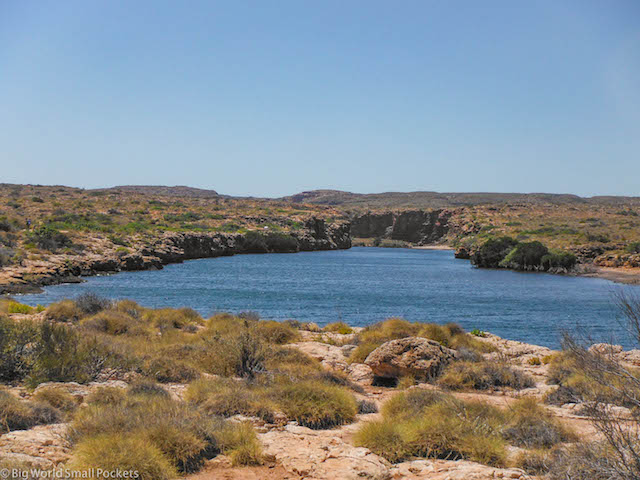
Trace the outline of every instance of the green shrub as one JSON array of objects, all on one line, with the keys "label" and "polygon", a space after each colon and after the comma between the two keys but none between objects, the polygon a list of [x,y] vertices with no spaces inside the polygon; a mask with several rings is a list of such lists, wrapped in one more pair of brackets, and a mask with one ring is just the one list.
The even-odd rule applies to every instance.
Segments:
[{"label": "green shrub", "polygon": [[548,254],[543,256],[541,260],[541,263],[543,270],[547,271],[553,268],[562,268],[567,270],[571,270],[575,266],[577,262],[577,257],[569,252],[552,252]]},{"label": "green shrub", "polygon": [[329,385],[318,382],[307,381],[307,382],[283,384],[274,394],[276,401],[288,418],[297,421],[300,425],[315,429],[330,428],[352,422],[357,414],[357,403],[353,395],[342,387]]},{"label": "green shrub", "polygon": [[635,242],[628,244],[625,248],[626,253],[636,254],[640,253],[640,242]]},{"label": "green shrub", "polygon": [[543,257],[544,257],[549,253],[548,248],[538,241],[531,242],[522,242],[517,244],[499,264],[500,267],[518,270],[533,270],[537,269],[541,266]]},{"label": "green shrub", "polygon": [[594,353],[584,351],[585,358],[592,357],[590,361],[595,362],[603,362],[608,370],[603,373],[593,372],[587,368],[581,368],[571,352],[562,352],[553,356],[549,363],[547,383],[558,385],[558,389],[550,392],[545,396],[545,403],[560,405],[566,403],[597,402],[621,406],[629,408],[635,408],[635,402],[629,399],[634,398],[640,398],[640,389],[636,380],[629,377],[629,373],[637,379],[640,375],[638,369],[632,369],[627,373],[620,372],[620,367],[604,358],[596,359]]},{"label": "green shrub", "polygon": [[78,444],[74,451],[74,456],[69,466],[71,470],[76,470],[84,472],[94,469],[100,469],[104,471],[129,470],[138,472],[138,480],[171,480],[177,477],[177,471],[165,454],[145,435],[133,433],[124,434],[101,434],[85,439]]},{"label": "green shrub", "polygon": [[383,457],[390,462],[394,463],[402,461],[413,454],[408,446],[402,430],[397,423],[387,420],[364,423],[356,433],[354,440],[355,446],[363,446],[371,450],[373,453]]},{"label": "green shrub", "polygon": [[124,299],[124,300],[117,301],[113,307],[116,311],[124,313],[136,319],[141,319],[146,309],[135,302],[131,300]]},{"label": "green shrub", "polygon": [[453,390],[470,389],[485,390],[500,387],[509,387],[518,390],[531,387],[535,384],[529,376],[502,363],[493,361],[474,362],[464,361],[459,361],[451,364],[446,367],[444,372],[438,380],[438,384]]},{"label": "green shrub", "polygon": [[28,305],[23,304],[13,301],[8,304],[8,313],[13,314],[30,314],[34,313],[34,308]]},{"label": "green shrub", "polygon": [[369,414],[376,413],[378,412],[378,408],[376,404],[376,403],[366,400],[359,400],[358,403],[358,414]]},{"label": "green shrub", "polygon": [[54,252],[61,248],[73,246],[70,238],[56,229],[46,225],[45,225],[34,228],[33,232],[29,232],[28,240],[38,246],[38,248]]},{"label": "green shrub", "polygon": [[493,238],[489,239],[473,252],[470,258],[473,265],[484,268],[498,268],[500,263],[518,243],[517,241],[510,237],[504,236],[506,237]]}]

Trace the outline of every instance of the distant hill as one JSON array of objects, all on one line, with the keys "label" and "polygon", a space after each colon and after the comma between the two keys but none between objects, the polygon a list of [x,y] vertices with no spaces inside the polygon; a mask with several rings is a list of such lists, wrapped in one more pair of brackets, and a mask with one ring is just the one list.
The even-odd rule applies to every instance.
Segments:
[{"label": "distant hill", "polygon": [[135,185],[125,185],[123,186],[117,186],[109,188],[95,189],[89,191],[99,191],[104,192],[115,191],[153,195],[177,197],[208,198],[221,196],[216,191],[185,186],[157,186]]},{"label": "distant hill", "polygon": [[640,197],[627,197],[607,196],[585,197],[569,194],[527,193],[491,193],[485,192],[463,193],[415,192],[391,192],[368,194],[361,194],[336,190],[314,190],[303,192],[279,199],[293,203],[303,203],[350,207],[375,208],[437,208],[482,205],[523,204],[590,205],[640,205]]}]

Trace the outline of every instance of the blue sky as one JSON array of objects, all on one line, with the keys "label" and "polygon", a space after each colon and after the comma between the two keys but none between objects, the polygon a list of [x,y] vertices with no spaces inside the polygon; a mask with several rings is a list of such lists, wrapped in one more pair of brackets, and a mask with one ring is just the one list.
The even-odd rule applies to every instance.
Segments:
[{"label": "blue sky", "polygon": [[636,0],[444,1],[185,1],[3,1],[0,11],[0,182],[74,185],[88,188],[124,184],[190,185],[236,195],[281,196],[308,189],[333,188],[359,192],[431,190],[440,191],[562,192],[584,195],[605,194],[640,195],[640,3]]}]

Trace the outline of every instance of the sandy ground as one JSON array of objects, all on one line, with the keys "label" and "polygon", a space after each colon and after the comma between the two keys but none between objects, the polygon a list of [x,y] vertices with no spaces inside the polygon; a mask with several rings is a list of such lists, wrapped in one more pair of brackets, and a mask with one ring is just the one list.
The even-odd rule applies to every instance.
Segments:
[{"label": "sandy ground", "polygon": [[640,268],[606,267],[599,267],[595,272],[582,275],[583,276],[601,278],[613,281],[619,283],[638,285],[640,285]]}]

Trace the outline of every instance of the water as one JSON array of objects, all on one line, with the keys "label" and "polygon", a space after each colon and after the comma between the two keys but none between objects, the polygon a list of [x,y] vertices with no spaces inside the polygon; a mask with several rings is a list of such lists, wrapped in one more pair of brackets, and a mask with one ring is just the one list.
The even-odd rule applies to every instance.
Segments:
[{"label": "water", "polygon": [[[42,294],[24,295],[20,300],[31,305],[46,304],[90,291],[111,298],[130,298],[147,307],[190,306],[205,316],[217,311],[256,311],[264,318],[312,321],[321,325],[342,319],[352,325],[363,326],[395,315],[414,321],[443,323],[456,322],[469,330],[477,328],[508,338],[557,348],[563,328],[590,334],[596,340],[613,340],[626,346],[632,346],[629,336],[618,324],[619,316],[612,301],[612,292],[621,287],[603,279],[572,277],[473,268],[468,261],[455,259],[451,251],[406,249],[353,248],[349,250],[290,254],[246,255],[196,260],[167,266],[161,271],[127,272],[114,275],[88,278],[86,283],[50,286]],[[639,292],[639,287],[625,287]]]}]

